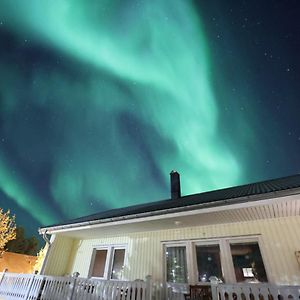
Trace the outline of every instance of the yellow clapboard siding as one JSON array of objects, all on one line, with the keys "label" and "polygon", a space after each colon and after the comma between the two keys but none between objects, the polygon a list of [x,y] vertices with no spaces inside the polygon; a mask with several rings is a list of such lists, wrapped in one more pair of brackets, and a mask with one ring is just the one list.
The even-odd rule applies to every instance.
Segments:
[{"label": "yellow clapboard siding", "polygon": [[[300,249],[300,216],[294,216],[251,221],[180,228],[150,232],[143,232],[124,234],[121,233],[117,236],[108,236],[97,239],[90,239],[77,241],[62,237],[55,240],[57,244],[51,254],[51,266],[47,270],[48,274],[63,275],[66,273],[70,274],[77,271],[84,277],[88,276],[93,247],[104,245],[121,244],[127,245],[127,259],[125,263],[124,277],[128,280],[140,279],[144,279],[146,275],[152,275],[155,280],[163,280],[163,252],[162,241],[176,241],[192,239],[204,239],[235,236],[256,235],[260,235],[260,246],[268,276],[270,282],[281,284],[300,284],[300,270],[296,260],[294,252]],[[102,234],[99,229],[99,236]]]},{"label": "yellow clapboard siding", "polygon": [[67,274],[66,270],[69,263],[70,256],[74,240],[72,238],[56,235],[53,242],[52,241],[51,249],[49,252],[49,254],[44,272],[44,274],[56,276],[62,276],[67,275]]}]

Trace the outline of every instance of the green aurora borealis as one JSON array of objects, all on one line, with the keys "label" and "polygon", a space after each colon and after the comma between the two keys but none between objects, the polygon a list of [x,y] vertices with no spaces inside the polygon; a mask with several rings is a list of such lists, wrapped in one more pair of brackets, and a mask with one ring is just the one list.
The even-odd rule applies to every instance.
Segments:
[{"label": "green aurora borealis", "polygon": [[[107,209],[169,198],[169,170],[176,169],[181,173],[183,195],[245,183],[273,176],[271,171],[260,172],[251,165],[250,157],[256,161],[265,160],[262,144],[257,142],[256,132],[264,116],[256,112],[256,104],[250,101],[260,92],[240,84],[240,97],[244,92],[248,98],[237,104],[228,91],[232,91],[226,73],[216,62],[211,51],[212,41],[208,39],[209,31],[198,11],[202,7],[190,1],[171,0],[143,1],[29,0],[0,1],[1,39],[6,42],[1,44],[0,95],[1,113],[0,117],[2,145],[0,149],[0,205],[15,210],[18,220],[32,230],[40,225],[45,225]],[[243,60],[242,56],[234,58],[236,66],[232,75],[235,81],[243,75]],[[275,175],[285,175],[289,170],[278,171]],[[231,106],[230,116],[225,110]],[[241,111],[240,107],[247,107],[247,111]],[[264,128],[272,126],[271,120]]]}]

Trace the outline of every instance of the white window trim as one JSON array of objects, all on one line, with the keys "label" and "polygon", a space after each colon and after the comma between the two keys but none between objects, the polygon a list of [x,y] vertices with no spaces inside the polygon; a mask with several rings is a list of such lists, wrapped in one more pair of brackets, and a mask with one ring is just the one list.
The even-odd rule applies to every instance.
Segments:
[{"label": "white window trim", "polygon": [[202,284],[202,282],[198,281],[199,276],[198,275],[198,271],[196,253],[196,246],[204,246],[215,245],[219,246],[220,252],[221,269],[223,278],[225,278],[226,270],[224,270],[224,266],[225,260],[223,252],[224,251],[220,239],[211,239],[207,240],[208,239],[204,240],[192,241],[193,258],[193,262],[194,270],[193,274],[194,274],[193,282],[195,282],[198,284]]},{"label": "white window trim", "polygon": [[172,247],[185,247],[186,251],[187,275],[187,282],[191,281],[190,280],[189,265],[191,264],[190,260],[190,256],[188,252],[188,247],[186,246],[186,242],[180,242],[173,241],[175,242],[165,243],[164,242],[163,249],[163,277],[167,282],[167,277],[166,264],[167,260],[166,259],[166,254],[167,248]]},{"label": "white window trim", "polygon": [[173,241],[168,241],[162,242],[163,248],[163,275],[166,281],[167,278],[166,273],[166,257],[165,252],[168,247],[184,246],[186,247],[187,271],[187,279],[189,284],[203,284],[198,281],[197,270],[195,245],[219,245],[220,249],[220,256],[222,272],[224,278],[227,283],[236,283],[236,279],[230,247],[230,244],[245,243],[257,243],[261,254],[268,281],[270,281],[268,267],[265,262],[266,262],[264,252],[261,246],[261,235],[252,235],[250,236],[233,236],[219,237],[200,239],[183,240]]},{"label": "white window trim", "polygon": [[[128,253],[127,248],[127,244],[107,244],[105,245],[97,245],[93,246],[92,254],[90,263],[89,272],[88,271],[89,276],[87,277],[91,278],[107,280],[111,280],[112,281],[117,280],[119,279],[111,279],[112,273],[113,260],[115,251],[116,250],[124,249],[125,250],[124,259],[124,269],[127,264],[127,255]],[[107,250],[107,254],[106,259],[104,270],[104,275],[105,276],[101,277],[92,276],[92,273],[95,260],[96,252],[98,250]],[[120,280],[124,280],[123,276]]]},{"label": "white window trim", "polygon": [[239,237],[227,238],[227,244],[228,250],[230,254],[230,257],[232,269],[233,283],[236,283],[236,279],[234,270],[232,257],[230,248],[230,244],[249,243],[257,243],[259,248],[262,259],[268,282],[270,282],[270,278],[271,278],[269,275],[268,264],[267,266],[266,262],[264,250],[261,246],[262,244],[261,236],[259,235],[255,236],[242,238],[244,237]]}]

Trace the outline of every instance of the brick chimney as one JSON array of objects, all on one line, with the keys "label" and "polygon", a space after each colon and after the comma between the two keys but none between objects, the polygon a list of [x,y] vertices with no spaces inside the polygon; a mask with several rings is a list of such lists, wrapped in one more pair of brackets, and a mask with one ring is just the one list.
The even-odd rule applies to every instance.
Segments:
[{"label": "brick chimney", "polygon": [[176,171],[172,170],[170,174],[171,192],[171,199],[174,200],[175,200],[181,197],[180,179],[180,174]]}]

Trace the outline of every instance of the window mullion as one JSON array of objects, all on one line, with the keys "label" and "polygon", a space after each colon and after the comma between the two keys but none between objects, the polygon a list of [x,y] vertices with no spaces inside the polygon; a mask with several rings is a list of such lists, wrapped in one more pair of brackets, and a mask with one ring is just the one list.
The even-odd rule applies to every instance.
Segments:
[{"label": "window mullion", "polygon": [[104,278],[108,280],[110,279],[111,273],[112,262],[113,256],[113,252],[114,248],[111,246],[109,246],[108,249],[107,259],[106,261],[104,274]]},{"label": "window mullion", "polygon": [[225,282],[230,283],[236,283],[236,280],[234,270],[232,257],[231,253],[229,240],[223,239],[220,241],[221,253],[221,259],[224,276]]},{"label": "window mullion", "polygon": [[187,263],[188,283],[194,284],[196,283],[197,273],[196,263],[195,246],[193,242],[191,241],[189,241],[186,243]]}]

